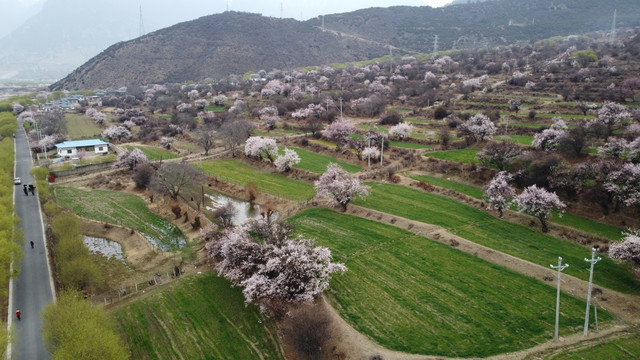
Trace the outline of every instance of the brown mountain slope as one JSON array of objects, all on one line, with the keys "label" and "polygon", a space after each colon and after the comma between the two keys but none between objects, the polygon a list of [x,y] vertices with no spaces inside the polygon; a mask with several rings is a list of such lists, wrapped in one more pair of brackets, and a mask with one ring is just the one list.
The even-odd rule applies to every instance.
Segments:
[{"label": "brown mountain slope", "polygon": [[309,24],[287,19],[276,19],[248,13],[228,12],[179,24],[131,41],[113,45],[52,86],[55,89],[89,89],[124,86],[134,84],[194,81],[233,73],[240,74],[250,71],[280,69],[312,65],[319,65],[363,59],[380,56],[388,51],[381,45],[323,31]]}]

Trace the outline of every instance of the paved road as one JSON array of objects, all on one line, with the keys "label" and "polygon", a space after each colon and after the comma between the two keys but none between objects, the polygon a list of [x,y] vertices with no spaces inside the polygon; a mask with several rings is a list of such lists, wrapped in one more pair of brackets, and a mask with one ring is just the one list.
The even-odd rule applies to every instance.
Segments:
[{"label": "paved road", "polygon": [[[45,348],[41,330],[42,324],[40,314],[44,307],[53,301],[55,292],[48,262],[40,210],[38,202],[37,194],[25,196],[21,185],[15,185],[15,201],[16,213],[21,220],[21,224],[24,231],[25,239],[23,250],[24,254],[21,265],[21,271],[18,278],[12,282],[9,308],[9,318],[13,323],[17,339],[11,347],[11,358],[16,360],[23,359],[33,360],[50,359],[50,354]],[[23,184],[35,184],[35,180],[28,174],[32,167],[31,157],[24,131],[20,131],[16,136],[16,176],[21,177]],[[15,312],[18,308],[22,313],[20,322],[16,318]],[[30,241],[34,241],[34,249],[30,245]]]}]

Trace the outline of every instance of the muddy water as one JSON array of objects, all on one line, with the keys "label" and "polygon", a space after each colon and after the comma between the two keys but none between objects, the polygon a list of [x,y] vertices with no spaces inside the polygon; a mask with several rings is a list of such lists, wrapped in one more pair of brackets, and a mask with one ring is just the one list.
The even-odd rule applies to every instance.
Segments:
[{"label": "muddy water", "polygon": [[90,252],[94,254],[100,254],[108,258],[114,258],[126,264],[123,253],[122,247],[119,243],[102,238],[92,237],[88,236],[84,236],[83,242]]},{"label": "muddy water", "polygon": [[[230,203],[236,208],[236,214],[232,219],[233,225],[241,225],[252,219],[256,219],[261,217],[260,212],[260,207],[258,204],[251,207],[249,201],[240,200],[220,194],[205,194],[208,200],[206,208],[207,210],[212,211],[222,207],[229,203]],[[275,214],[275,215],[277,219],[277,214]]]}]

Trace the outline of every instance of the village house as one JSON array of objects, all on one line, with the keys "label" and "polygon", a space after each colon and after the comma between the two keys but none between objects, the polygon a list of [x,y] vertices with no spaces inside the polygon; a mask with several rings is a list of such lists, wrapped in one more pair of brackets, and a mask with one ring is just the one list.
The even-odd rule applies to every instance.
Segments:
[{"label": "village house", "polygon": [[93,153],[96,154],[104,154],[108,153],[109,143],[103,141],[99,139],[91,139],[87,140],[67,141],[55,145],[57,149],[57,154],[62,158],[68,158],[77,157],[78,153],[83,150],[89,154]]}]

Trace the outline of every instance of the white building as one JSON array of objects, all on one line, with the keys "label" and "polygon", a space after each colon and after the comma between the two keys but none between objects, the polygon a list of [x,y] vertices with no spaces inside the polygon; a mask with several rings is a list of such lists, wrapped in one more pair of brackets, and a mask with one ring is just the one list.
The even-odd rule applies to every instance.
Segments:
[{"label": "white building", "polygon": [[103,141],[99,139],[88,139],[90,140],[67,141],[55,145],[57,149],[57,153],[61,158],[70,157],[76,157],[79,151],[83,150],[87,152],[87,153],[104,154],[108,153],[109,143]]}]

